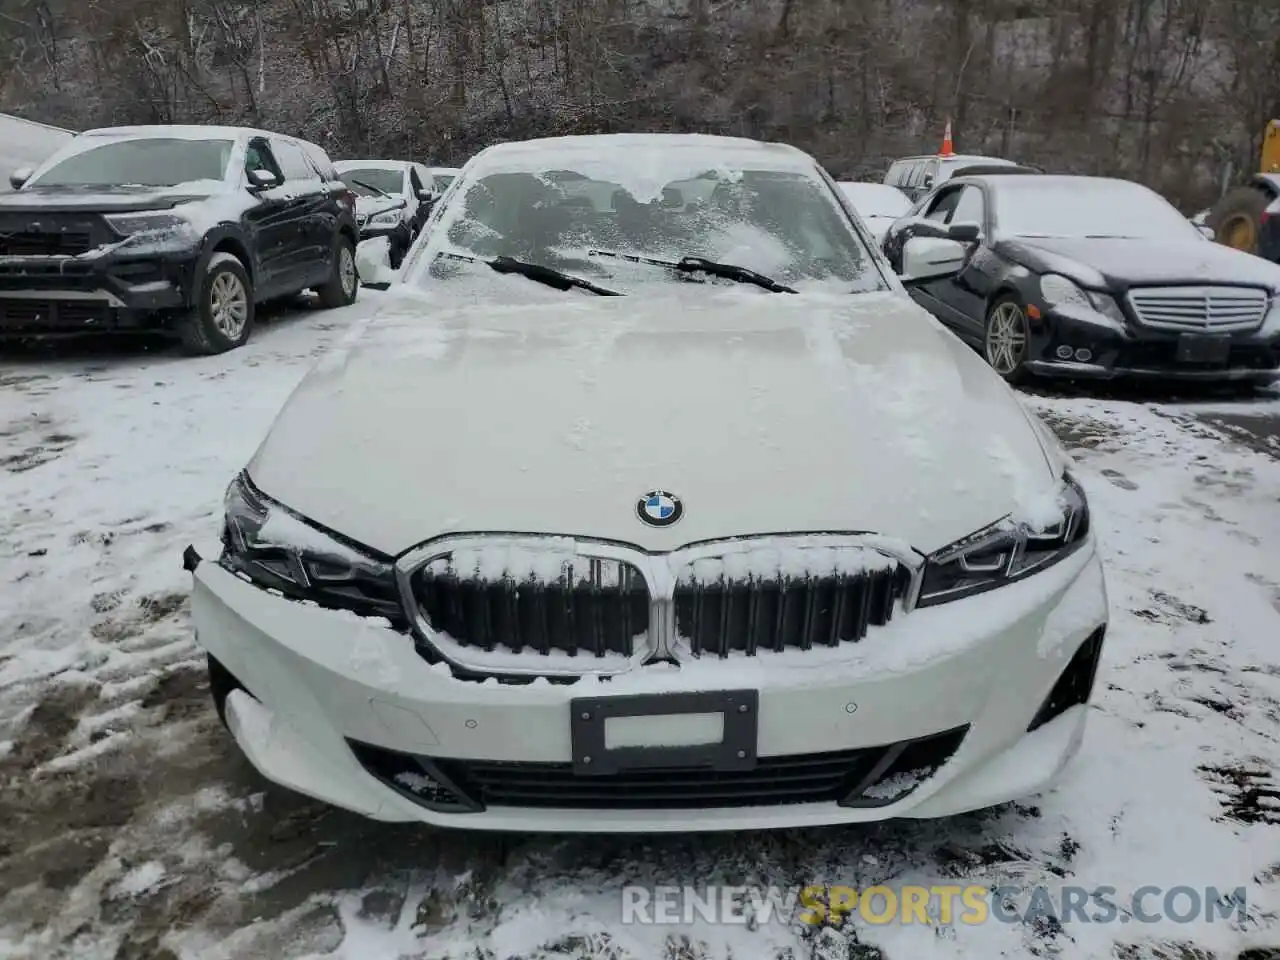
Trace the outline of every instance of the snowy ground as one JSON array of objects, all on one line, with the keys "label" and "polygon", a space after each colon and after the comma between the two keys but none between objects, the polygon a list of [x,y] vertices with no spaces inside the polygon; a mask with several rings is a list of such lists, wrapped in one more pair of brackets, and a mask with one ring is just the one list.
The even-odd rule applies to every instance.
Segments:
[{"label": "snowy ground", "polygon": [[[231,746],[216,722],[189,629],[181,550],[189,541],[212,551],[223,489],[312,357],[350,322],[350,311],[283,315],[230,356],[200,360],[121,349],[0,360],[0,858],[0,958],[381,958],[672,960],[861,960],[1037,956],[1260,960],[1280,945],[1280,538],[1280,399],[1209,403],[1035,396],[1028,399],[1078,455],[1109,563],[1113,616],[1092,722],[1081,757],[1060,790],[1007,808],[943,822],[724,837],[586,838],[498,837],[375,824],[312,804],[264,783]],[[1145,885],[1247,888],[1247,919],[1235,922],[846,927],[622,926],[622,883],[712,883],[985,883],[1107,885],[1125,894]]]}]

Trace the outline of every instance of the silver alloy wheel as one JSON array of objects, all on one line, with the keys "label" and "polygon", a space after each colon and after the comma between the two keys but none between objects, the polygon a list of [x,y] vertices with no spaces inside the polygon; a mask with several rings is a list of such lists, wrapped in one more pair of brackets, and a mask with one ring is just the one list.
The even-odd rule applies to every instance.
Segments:
[{"label": "silver alloy wheel", "polygon": [[1019,368],[1026,350],[1027,338],[1023,313],[1015,303],[1005,302],[998,305],[992,312],[988,320],[985,341],[985,350],[988,361],[995,371],[1003,376],[1008,376]]},{"label": "silver alloy wheel", "polygon": [[353,254],[349,246],[343,243],[339,255],[339,273],[340,281],[344,295],[350,296],[354,290],[357,282],[357,272]]},{"label": "silver alloy wheel", "polygon": [[210,309],[212,321],[216,329],[230,340],[235,341],[243,334],[248,318],[249,308],[247,291],[244,284],[238,276],[227,270],[216,275],[211,285],[210,300]]}]

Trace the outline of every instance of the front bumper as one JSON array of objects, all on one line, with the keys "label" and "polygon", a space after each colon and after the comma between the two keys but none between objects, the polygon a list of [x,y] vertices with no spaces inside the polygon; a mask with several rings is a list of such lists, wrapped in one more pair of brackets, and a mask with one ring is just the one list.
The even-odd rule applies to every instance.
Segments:
[{"label": "front bumper", "polygon": [[1031,357],[1025,365],[1029,372],[1042,377],[1103,380],[1136,379],[1199,382],[1247,381],[1265,383],[1280,377],[1280,333],[1240,332],[1230,334],[1225,356],[1210,362],[1179,360],[1179,332],[1137,328],[1130,324],[1123,331],[1067,310],[1048,309],[1032,332]]},{"label": "front bumper", "polygon": [[136,247],[123,246],[107,253],[98,250],[79,256],[0,256],[0,338],[150,330],[164,325],[165,313],[188,305],[200,251],[183,245]]},{"label": "front bumper", "polygon": [[[244,753],[269,780],[372,818],[492,830],[578,832],[645,832],[759,829],[951,815],[1033,794],[1052,784],[1079,747],[1107,614],[1106,588],[1094,543],[1038,575],[982,595],[918,610],[872,633],[838,668],[805,666],[804,653],[734,659],[726,668],[726,686],[758,691],[759,796],[719,806],[702,783],[700,801],[688,802],[689,776],[656,771],[640,779],[635,793],[593,804],[601,780],[573,775],[569,707],[573,698],[704,690],[706,685],[670,669],[642,670],[615,680],[517,685],[461,680],[420,658],[410,637],[350,614],[328,611],[272,595],[193,555],[193,616],[198,642],[245,686],[227,699],[228,724]],[[793,797],[797,778],[818,777],[817,766],[847,764],[849,776],[862,779],[888,745],[924,739],[947,742],[948,759],[899,799],[879,788],[883,803],[769,802],[781,792]],[[398,784],[393,765],[427,757],[422,769],[459,788],[471,802],[458,812],[425,806],[421,794]],[[663,783],[686,799],[661,797]],[[728,791],[725,774],[711,787]]]}]

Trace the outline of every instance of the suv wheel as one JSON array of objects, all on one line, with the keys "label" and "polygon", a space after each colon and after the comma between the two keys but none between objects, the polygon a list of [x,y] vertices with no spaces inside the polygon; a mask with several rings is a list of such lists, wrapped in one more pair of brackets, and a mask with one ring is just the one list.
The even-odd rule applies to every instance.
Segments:
[{"label": "suv wheel", "polygon": [[179,332],[187,351],[200,355],[218,354],[243,345],[249,338],[254,322],[255,308],[252,284],[242,262],[230,253],[220,252],[212,256],[204,271],[195,305],[181,318]]},{"label": "suv wheel", "polygon": [[339,235],[336,241],[333,262],[333,273],[329,280],[316,290],[322,307],[331,309],[350,305],[355,302],[358,292],[359,280],[356,266],[354,244],[344,235]]}]

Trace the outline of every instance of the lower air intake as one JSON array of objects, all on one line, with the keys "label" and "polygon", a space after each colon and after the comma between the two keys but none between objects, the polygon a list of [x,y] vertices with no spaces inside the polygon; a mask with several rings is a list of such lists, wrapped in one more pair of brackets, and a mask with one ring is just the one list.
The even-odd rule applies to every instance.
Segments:
[{"label": "lower air intake", "polygon": [[719,772],[708,769],[655,769],[609,776],[580,777],[570,764],[489,761],[418,757],[352,743],[352,747],[364,768],[411,799],[416,799],[393,781],[395,773],[408,769],[429,772],[433,779],[448,784],[477,810],[492,806],[545,809],[649,810],[766,807],[813,803],[833,803],[861,807],[885,806],[902,798],[925,781],[955,753],[967,732],[967,726],[926,737],[885,745],[834,752],[765,757],[750,771]]}]

